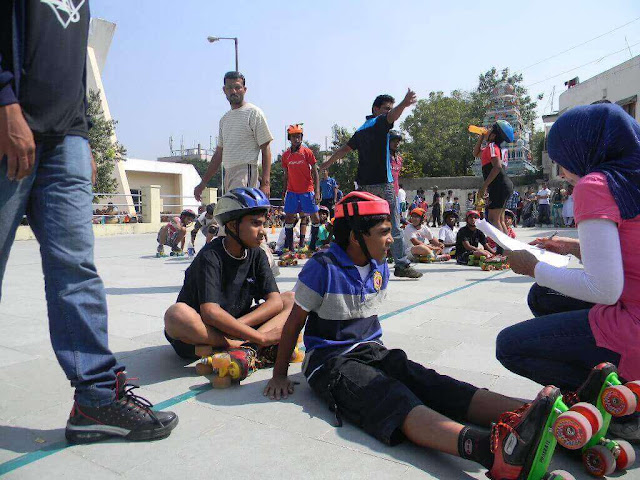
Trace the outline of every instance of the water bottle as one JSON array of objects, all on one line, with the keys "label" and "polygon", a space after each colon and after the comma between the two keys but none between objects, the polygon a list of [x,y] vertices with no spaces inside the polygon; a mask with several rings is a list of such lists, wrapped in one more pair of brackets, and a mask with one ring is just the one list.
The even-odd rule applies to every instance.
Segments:
[{"label": "water bottle", "polygon": [[471,133],[482,135],[488,133],[488,131],[486,128],[473,125],[469,125],[468,130]]},{"label": "water bottle", "polygon": [[191,257],[195,256],[195,250],[194,246],[189,246],[188,249],[188,256]]}]

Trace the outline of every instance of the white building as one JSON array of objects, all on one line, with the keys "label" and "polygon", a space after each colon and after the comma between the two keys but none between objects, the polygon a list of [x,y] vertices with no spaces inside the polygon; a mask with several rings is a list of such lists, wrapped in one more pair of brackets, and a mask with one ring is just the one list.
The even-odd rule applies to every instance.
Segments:
[{"label": "white building", "polygon": [[[178,213],[183,208],[190,208],[196,211],[198,203],[193,196],[194,188],[200,183],[201,179],[193,165],[189,164],[162,162],[151,160],[145,160],[128,158],[117,163],[113,173],[118,185],[118,196],[101,199],[100,203],[112,202],[119,206],[119,211],[127,211],[132,215],[140,199],[135,195],[140,193],[141,187],[152,185],[159,185],[163,212]],[[87,86],[89,90],[100,91],[101,105],[106,119],[112,119],[101,75],[116,27],[114,23],[93,17],[90,24],[87,58]],[[113,141],[117,140],[114,133]]]},{"label": "white building", "polygon": [[[619,105],[631,116],[640,122],[640,110],[637,103],[640,92],[640,54],[625,62],[599,74],[581,83],[576,77],[571,86],[559,96],[559,111],[550,115],[542,116],[545,124],[545,135],[548,134],[550,128],[554,121],[563,113],[574,106],[587,105],[600,100],[606,100]],[[559,175],[558,167],[553,165],[547,154],[546,145],[543,154],[543,171],[549,180],[557,179]]]}]

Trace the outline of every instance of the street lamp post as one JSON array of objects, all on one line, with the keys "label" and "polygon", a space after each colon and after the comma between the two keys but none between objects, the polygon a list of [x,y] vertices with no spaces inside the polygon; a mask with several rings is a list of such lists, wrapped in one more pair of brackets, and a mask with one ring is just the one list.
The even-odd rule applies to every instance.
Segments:
[{"label": "street lamp post", "polygon": [[235,45],[235,71],[239,71],[238,62],[238,38],[236,37],[218,37],[208,36],[207,39],[210,43],[213,43],[220,40],[233,40]]}]

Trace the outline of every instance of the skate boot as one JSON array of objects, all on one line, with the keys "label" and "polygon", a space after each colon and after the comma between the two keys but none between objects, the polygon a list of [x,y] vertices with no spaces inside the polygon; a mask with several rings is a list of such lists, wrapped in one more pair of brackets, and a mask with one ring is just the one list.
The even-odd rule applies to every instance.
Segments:
[{"label": "skate boot", "polygon": [[148,400],[133,393],[133,390],[139,387],[128,382],[125,372],[119,372],[116,377],[116,399],[110,404],[100,407],[86,407],[74,402],[66,427],[65,436],[70,443],[91,443],[115,436],[122,437],[134,441],[141,441],[156,440],[168,437],[178,423],[178,416],[172,412],[155,411],[151,409],[152,405]]},{"label": "skate boot", "polygon": [[180,249],[173,248],[170,254],[170,256],[182,257],[186,254]]},{"label": "skate boot", "polygon": [[227,388],[234,384],[238,384],[257,369],[256,362],[256,351],[253,347],[247,346],[241,346],[241,347],[215,352],[208,356],[201,358],[196,367],[198,373],[208,377],[211,383],[214,388]]},{"label": "skate boot", "polygon": [[160,258],[165,257],[167,256],[165,252],[164,253],[164,248],[162,245],[158,245],[157,251],[156,254],[156,258]]},{"label": "skate boot", "polygon": [[513,412],[507,412],[501,415],[497,423],[492,426],[491,433],[491,451],[494,455],[494,462],[487,476],[494,480],[537,480],[541,479],[550,480],[574,480],[574,476],[562,471],[546,472],[550,463],[556,446],[556,440],[551,432],[551,428],[557,416],[557,410],[559,406],[566,408],[563,403],[560,390],[552,385],[543,389],[531,404],[527,404]]},{"label": "skate boot", "polygon": [[[570,434],[582,431],[592,432],[591,438],[582,449],[582,459],[587,470],[594,476],[603,476],[611,473],[615,470],[625,470],[635,462],[635,450],[626,440],[611,440],[606,437],[608,430],[627,439],[633,439],[639,435],[638,416],[635,412],[638,407],[638,397],[640,393],[640,382],[630,382],[623,385],[618,375],[615,365],[608,363],[601,363],[592,370],[587,379],[577,391],[564,394],[565,403],[572,406],[570,411],[561,415],[557,420],[564,423],[564,430]],[[568,448],[575,448],[570,445],[564,445],[564,440],[559,438],[559,442]],[[624,416],[634,413],[626,419],[611,418]]]},{"label": "skate boot", "polygon": [[[261,369],[273,367],[275,365],[277,357],[279,344],[263,347],[258,350],[256,365]],[[305,355],[303,350],[301,347],[301,342],[299,338],[298,344],[296,345],[289,361],[291,363],[301,363],[304,359]]]}]

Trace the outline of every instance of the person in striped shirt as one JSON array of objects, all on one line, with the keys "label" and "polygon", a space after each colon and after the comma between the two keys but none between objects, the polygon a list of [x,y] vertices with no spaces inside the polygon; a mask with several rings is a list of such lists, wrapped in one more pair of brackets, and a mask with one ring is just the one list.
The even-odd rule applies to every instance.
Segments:
[{"label": "person in striped shirt", "polygon": [[[406,438],[418,445],[476,461],[489,470],[489,478],[506,480],[527,477],[546,421],[553,408],[553,402],[562,394],[556,387],[546,387],[531,404],[490,392],[441,374],[409,360],[403,350],[386,348],[382,342],[382,331],[377,312],[385,297],[389,274],[386,256],[393,241],[389,203],[368,192],[357,191],[349,194],[336,205],[334,228],[335,241],[327,251],[315,254],[304,266],[295,288],[295,304],[283,329],[273,376],[264,390],[264,395],[279,400],[293,393],[293,383],[287,376],[290,357],[302,328],[307,353],[302,371],[314,392],[329,404],[340,427],[343,416],[386,444],[394,445]],[[490,431],[474,426],[465,426],[457,421],[492,427]]]}]

